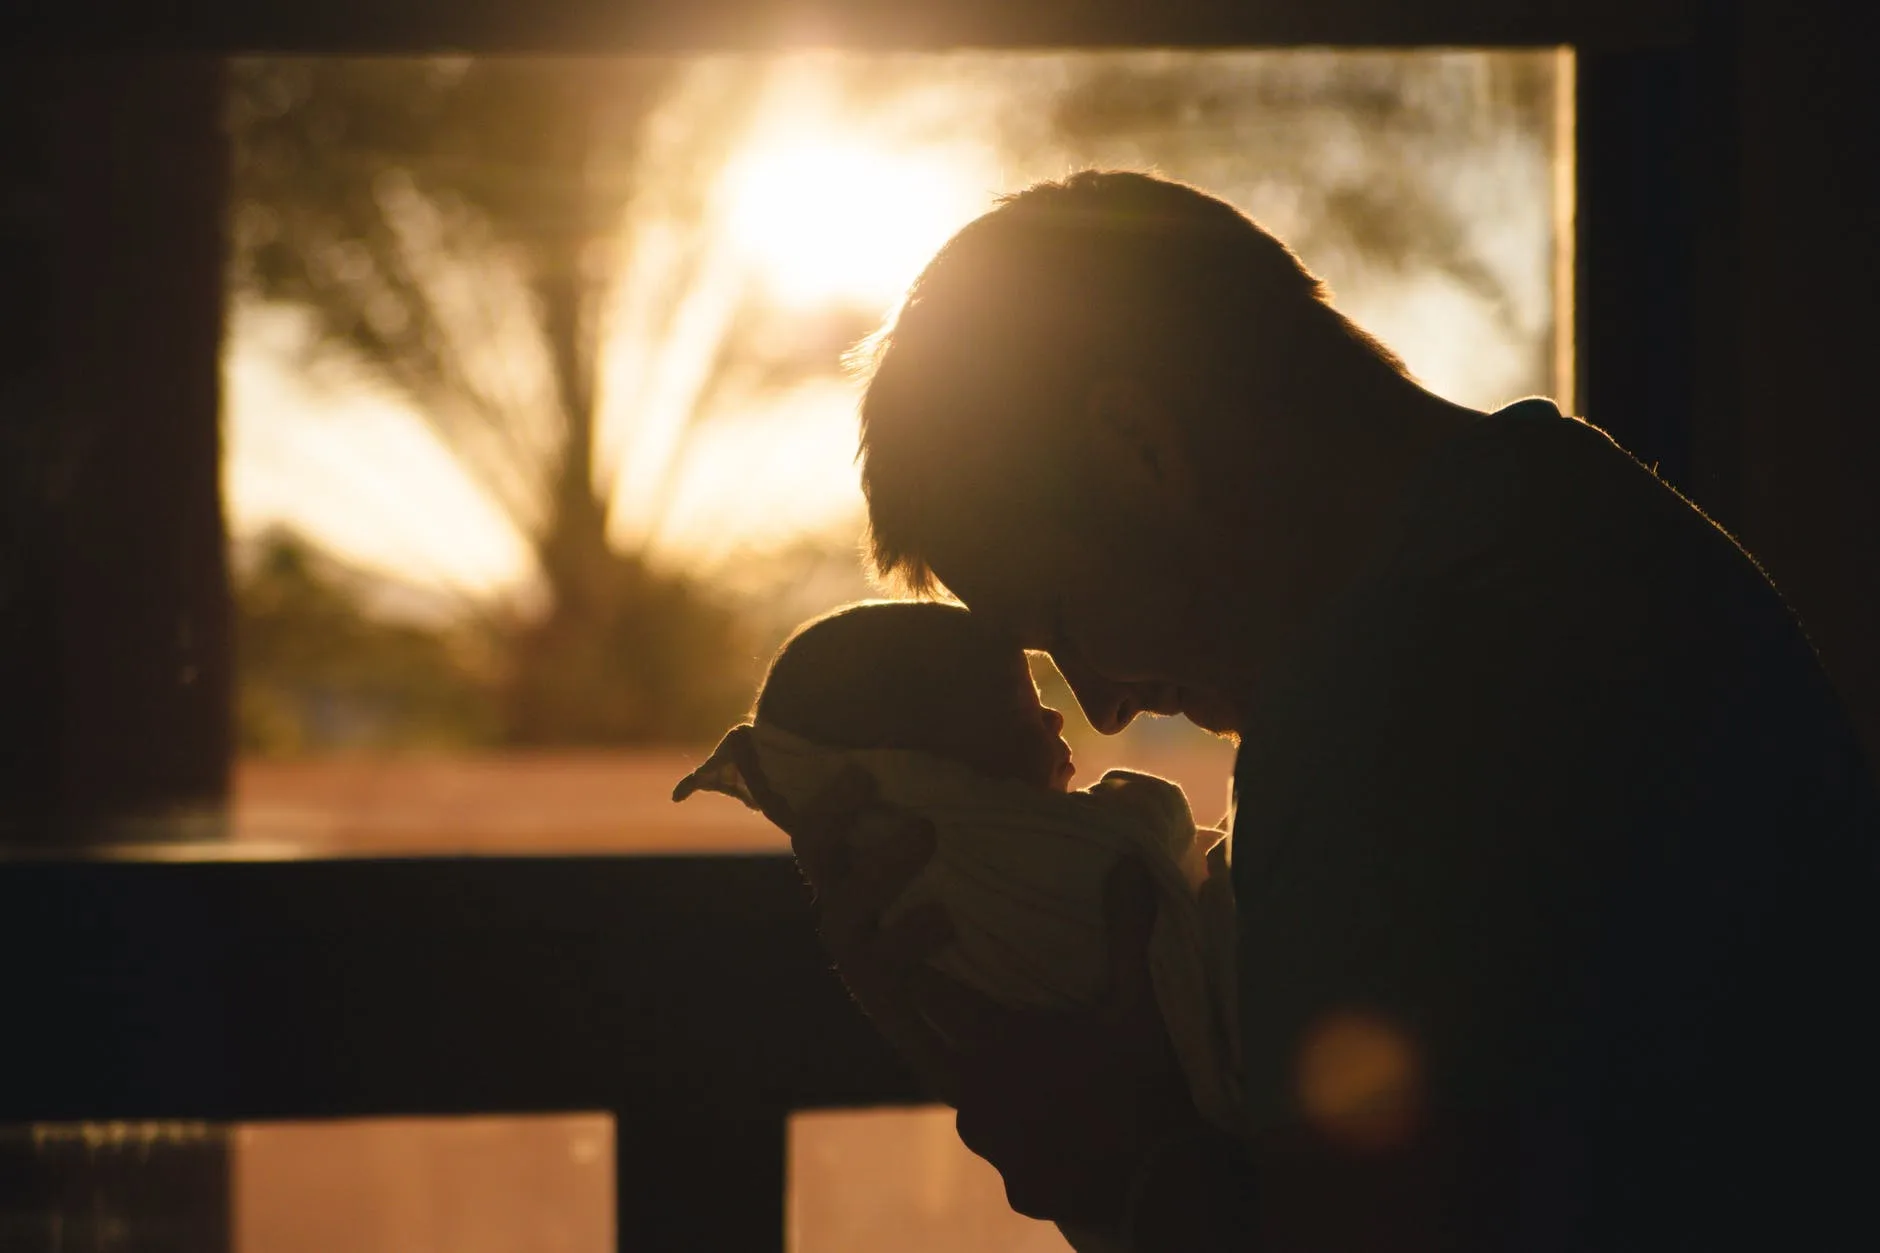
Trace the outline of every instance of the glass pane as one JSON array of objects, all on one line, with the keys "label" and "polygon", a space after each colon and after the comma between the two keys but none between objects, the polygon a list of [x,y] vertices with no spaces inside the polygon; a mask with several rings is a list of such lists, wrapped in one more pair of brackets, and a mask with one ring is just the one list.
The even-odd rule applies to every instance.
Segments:
[{"label": "glass pane", "polygon": [[231,1249],[229,1171],[225,1130],[201,1122],[120,1123],[0,1126],[0,1248],[12,1253],[66,1253],[73,1250],[123,1250],[127,1253],[219,1253]]},{"label": "glass pane", "polygon": [[585,1114],[246,1124],[233,1131],[231,1188],[234,1253],[593,1253],[614,1253],[614,1129],[607,1115]]},{"label": "glass pane", "polygon": [[611,1118],[599,1113],[222,1125],[196,1123],[51,1125],[0,1130],[0,1247],[11,1253],[339,1253],[614,1253],[614,1135]]},{"label": "glass pane", "polygon": [[[229,117],[236,146],[223,470],[237,572],[240,757],[233,826],[239,840],[350,852],[779,850],[778,836],[723,797],[670,806],[670,787],[748,707],[767,656],[804,617],[874,592],[856,555],[863,513],[853,463],[855,393],[842,354],[877,324],[935,247],[1004,192],[1085,165],[1154,168],[1229,198],[1293,244],[1358,322],[1378,334],[1437,392],[1479,407],[1548,391],[1570,404],[1571,65],[1560,52],[1145,51],[1090,53],[721,56],[674,59],[245,60],[234,65]],[[1045,695],[1065,711],[1086,778],[1123,763],[1176,777],[1207,822],[1223,812],[1232,749],[1178,720],[1146,721],[1114,740],[1095,736],[1046,666]]]},{"label": "glass pane", "polygon": [[791,1121],[788,1212],[790,1253],[868,1253],[890,1249],[903,1253],[1061,1253],[1070,1248],[1053,1225],[1018,1216],[1009,1209],[997,1171],[963,1147],[954,1130],[952,1110],[936,1107],[823,1112],[797,1115]]},{"label": "glass pane", "polygon": [[[0,1191],[0,1247],[12,1253],[54,1253],[107,1248],[142,1253],[608,1253],[615,1248],[614,1137],[611,1117],[601,1114],[358,1119],[317,1122],[58,1125],[0,1131],[0,1158],[9,1186]],[[789,1127],[788,1248],[796,1253],[1058,1253],[1068,1247],[1053,1226],[1012,1214],[995,1171],[960,1145],[949,1109],[930,1107],[802,1113]]]}]

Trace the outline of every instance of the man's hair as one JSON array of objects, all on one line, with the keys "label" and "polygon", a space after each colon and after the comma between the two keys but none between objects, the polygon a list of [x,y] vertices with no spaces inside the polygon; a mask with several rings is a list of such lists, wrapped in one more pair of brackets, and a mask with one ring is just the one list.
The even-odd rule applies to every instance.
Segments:
[{"label": "man's hair", "polygon": [[989,502],[974,493],[1015,484],[1014,463],[1049,461],[1047,434],[1073,421],[1089,385],[1106,371],[1128,374],[1167,399],[1189,426],[1249,411],[1294,412],[1335,403],[1341,390],[1385,372],[1403,378],[1403,362],[1330,306],[1328,290],[1283,243],[1226,202],[1183,184],[1136,172],[1086,171],[1014,193],[958,232],[928,264],[888,323],[850,356],[865,381],[859,456],[876,572],[918,592],[931,592],[937,583],[929,563],[932,539],[960,517],[984,514]]},{"label": "man's hair", "polygon": [[855,749],[888,748],[927,749],[936,720],[974,706],[977,699],[997,700],[1015,659],[1023,656],[1015,642],[992,631],[960,605],[931,601],[871,601],[843,607],[798,628],[773,661],[756,703],[754,719],[828,747]]}]

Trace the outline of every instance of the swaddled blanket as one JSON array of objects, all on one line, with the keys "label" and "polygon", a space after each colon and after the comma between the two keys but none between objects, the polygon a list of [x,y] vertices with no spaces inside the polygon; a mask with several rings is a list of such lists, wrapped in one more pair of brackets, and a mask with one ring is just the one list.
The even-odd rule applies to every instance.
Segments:
[{"label": "swaddled blanket", "polygon": [[[1227,842],[1216,830],[1197,830],[1185,796],[1177,785],[1150,775],[1113,770],[1088,789],[1065,794],[985,776],[946,759],[907,750],[832,750],[769,726],[742,726],[731,731],[710,759],[677,787],[675,801],[701,790],[721,792],[759,809],[765,782],[786,805],[802,806],[851,764],[873,775],[882,802],[932,822],[936,851],[917,880],[887,912],[884,922],[920,901],[938,901],[949,915],[955,939],[932,962],[943,972],[1006,1006],[1047,1009],[1089,1008],[1104,996],[1107,971],[1103,883],[1120,858],[1135,853],[1151,871],[1160,893],[1148,957],[1155,996],[1198,1111],[1226,1131],[1240,1131],[1232,943],[1234,932]],[[756,786],[744,776],[740,736],[764,777]],[[871,836],[865,821],[856,838]]]}]

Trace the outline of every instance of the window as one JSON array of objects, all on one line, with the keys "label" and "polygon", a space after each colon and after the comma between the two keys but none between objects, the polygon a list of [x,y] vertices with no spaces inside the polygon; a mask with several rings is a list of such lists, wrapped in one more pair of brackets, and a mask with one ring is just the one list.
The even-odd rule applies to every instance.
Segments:
[{"label": "window", "polygon": [[[801,619],[873,591],[855,555],[862,513],[853,467],[855,392],[841,354],[876,325],[936,246],[1003,192],[1086,165],[1155,169],[1224,195],[1293,244],[1350,314],[1400,352],[1433,390],[1479,407],[1570,388],[1570,59],[1559,52],[1148,52],[809,55],[645,59],[249,60],[235,65],[230,115],[236,146],[224,481],[235,546],[240,746],[234,829],[244,841],[361,852],[779,849],[775,832],[719,797],[671,807],[669,787],[748,706],[766,657]],[[1211,821],[1222,809],[1232,750],[1178,722],[1144,723],[1114,742],[1091,734],[1048,665],[1040,669],[1088,767],[1130,763],[1177,777]]]},{"label": "window", "polygon": [[[841,369],[842,352],[876,325],[937,246],[1002,192],[1088,165],[1155,169],[1225,196],[1292,243],[1355,319],[1384,338],[1436,392],[1486,408],[1535,392],[1571,400],[1571,60],[1560,52],[1282,52],[716,56],[686,60],[252,60],[236,66],[231,118],[237,148],[224,471],[237,577],[240,745],[233,828],[241,841],[351,853],[783,851],[778,832],[722,797],[671,806],[670,787],[747,707],[765,659],[798,620],[873,591],[856,557],[862,510],[853,470],[855,390]],[[1005,1209],[996,1176],[961,1147],[943,1110],[801,1113],[790,1127],[790,1246],[804,1253],[896,1248],[1055,1249],[1062,1237]],[[1048,664],[1038,671],[1087,765],[1148,767],[1182,781],[1205,821],[1223,810],[1232,748],[1177,722],[1142,723],[1114,741],[1092,733]],[[240,1180],[316,1141],[357,1175],[387,1138],[445,1134],[399,1124],[243,1132]],[[358,1184],[446,1208],[483,1202],[428,1175],[419,1153]],[[519,1169],[546,1170],[511,1132],[486,1147]],[[265,1229],[251,1207],[237,1226],[243,1240]]]},{"label": "window", "polygon": [[[1226,196],[1291,241],[1350,311],[1444,395],[1485,407],[1537,391],[1571,399],[1572,60],[1564,52],[1139,52],[616,59],[247,59],[231,66],[232,190],[222,472],[236,582],[239,744],[231,832],[244,851],[367,854],[782,851],[777,833],[727,800],[671,806],[670,786],[746,707],[767,654],[797,620],[870,591],[855,556],[861,516],[851,468],[853,393],[838,365],[939,242],[1004,191],[1084,165],[1151,166]],[[229,1236],[249,1253],[287,1253],[308,1214],[339,1223],[349,1206],[425,1207],[427,1231],[503,1230],[477,1178],[529,1176],[565,1205],[567,1249],[609,1238],[611,1171],[600,1116],[244,1124],[200,1159],[233,1163]],[[799,1113],[790,1129],[792,1238],[804,1253],[875,1247],[886,1229],[912,1233],[896,1247],[1057,1248],[1055,1233],[1006,1213],[987,1170],[960,1150],[943,1111]],[[1204,815],[1223,795],[1232,749],[1171,721],[1097,738],[1047,668],[1041,672],[1088,769],[1127,763],[1176,777]],[[349,1202],[307,1191],[315,1158],[356,1183]],[[890,1173],[876,1189],[844,1188],[867,1169]]]}]

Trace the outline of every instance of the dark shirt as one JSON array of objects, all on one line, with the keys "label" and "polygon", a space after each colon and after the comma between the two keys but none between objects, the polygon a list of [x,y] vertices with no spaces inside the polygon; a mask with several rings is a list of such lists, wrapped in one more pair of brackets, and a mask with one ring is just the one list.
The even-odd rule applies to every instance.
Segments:
[{"label": "dark shirt", "polygon": [[1875,1087],[1876,919],[1880,919],[1880,806],[1857,738],[1798,623],[1754,562],[1725,534],[1598,431],[1529,400],[1480,421],[1430,457],[1364,573],[1262,688],[1236,763],[1234,861],[1245,1082],[1254,1143],[1313,1125],[1301,1068],[1339,1063],[1302,1056],[1324,1024],[1353,1013],[1403,1046],[1414,1104],[1398,1140],[1438,1139],[1455,1150],[1429,1184],[1455,1212],[1440,1222],[1445,1247],[1524,1249],[1880,1248]]}]

